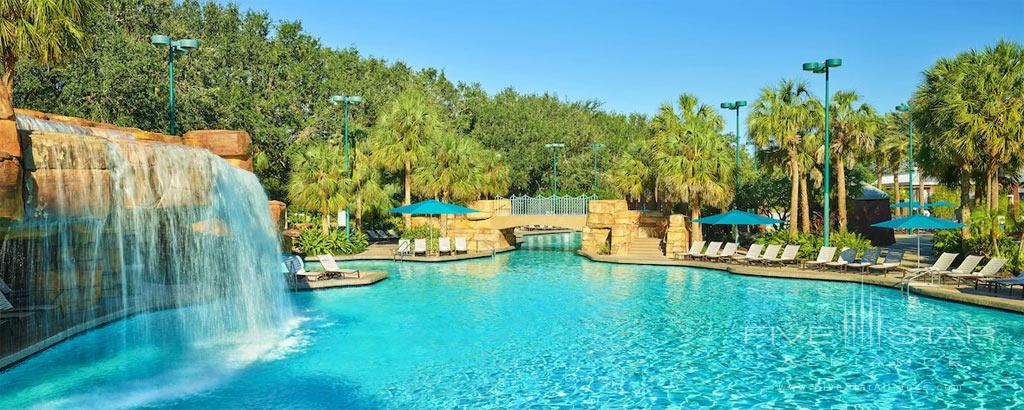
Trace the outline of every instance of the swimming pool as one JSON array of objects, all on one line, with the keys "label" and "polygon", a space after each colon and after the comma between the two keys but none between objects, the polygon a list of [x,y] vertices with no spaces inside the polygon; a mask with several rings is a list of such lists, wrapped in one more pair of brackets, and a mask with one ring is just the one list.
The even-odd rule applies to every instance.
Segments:
[{"label": "swimming pool", "polygon": [[[711,406],[825,407],[858,403],[882,408],[955,406],[1003,408],[1024,403],[1021,381],[1024,374],[1024,323],[1020,315],[900,294],[895,290],[852,284],[745,277],[712,270],[593,263],[568,251],[522,250],[488,259],[444,264],[353,262],[360,268],[389,270],[390,279],[371,287],[296,293],[291,297],[299,316],[274,337],[263,340],[220,340],[201,346],[177,346],[158,331],[137,328],[137,316],[76,337],[0,374],[3,407],[78,407],[109,408],[139,406],[163,408],[419,408],[556,406],[560,405],[628,407]],[[176,313],[167,311],[148,314],[158,318]]]}]

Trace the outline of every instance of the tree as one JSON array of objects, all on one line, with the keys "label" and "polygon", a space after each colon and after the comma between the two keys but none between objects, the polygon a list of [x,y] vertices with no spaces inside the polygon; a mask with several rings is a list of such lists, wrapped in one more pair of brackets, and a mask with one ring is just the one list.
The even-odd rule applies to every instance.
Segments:
[{"label": "tree", "polygon": [[872,107],[867,104],[858,104],[859,97],[854,91],[836,91],[831,100],[831,154],[835,162],[837,177],[837,202],[839,225],[840,232],[846,232],[848,223],[847,210],[846,172],[847,166],[852,166],[865,153],[870,152],[874,147],[874,134],[877,128],[878,119]]},{"label": "tree", "polygon": [[[375,145],[374,162],[386,170],[403,172],[404,185],[404,205],[411,205],[412,191],[412,182],[416,165],[428,158],[427,148],[430,141],[436,137],[442,126],[436,102],[431,100],[424,91],[416,87],[411,87],[398,95],[381,117],[380,121],[374,132],[373,140]],[[405,228],[411,228],[411,218],[407,213],[404,217]]]},{"label": "tree", "polygon": [[698,241],[702,239],[700,223],[691,222],[701,217],[702,206],[726,207],[731,200],[734,163],[729,142],[722,132],[724,120],[710,105],[700,104],[695,96],[683,93],[678,100],[678,115],[671,105],[664,104],[652,121],[657,139],[665,142],[660,145],[656,154],[657,169],[669,199],[686,201],[690,210],[692,239]]},{"label": "tree", "polygon": [[394,206],[395,202],[394,198],[399,194],[400,190],[398,185],[389,181],[381,170],[373,166],[372,159],[365,149],[367,144],[363,143],[356,145],[353,151],[353,174],[346,197],[351,198],[355,203],[353,214],[355,227],[361,227],[365,215],[374,212],[384,212]]},{"label": "tree", "polygon": [[639,159],[631,152],[628,151],[615,157],[609,171],[606,175],[607,182],[618,194],[622,195],[627,202],[635,205],[639,204],[642,200],[647,182],[650,177],[651,171],[647,164],[643,160]]},{"label": "tree", "polygon": [[801,149],[801,142],[807,130],[814,119],[814,104],[805,83],[791,80],[782,80],[775,88],[769,87],[763,88],[748,117],[748,127],[750,135],[756,146],[763,152],[764,158],[769,159],[777,164],[784,159],[785,164],[789,171],[791,187],[790,198],[789,230],[791,234],[797,234],[797,221],[800,169],[799,153]]},{"label": "tree", "polygon": [[322,221],[321,227],[323,232],[327,235],[330,225],[330,214],[345,207],[348,203],[345,194],[350,188],[347,168],[340,166],[341,153],[337,147],[321,143],[309,147],[300,154],[293,157],[291,177],[288,186],[288,198],[293,205],[302,209],[319,213]]},{"label": "tree", "polygon": [[[898,204],[901,200],[902,191],[899,180],[900,173],[908,158],[909,152],[908,122],[905,116],[894,113],[887,113],[882,120],[882,125],[878,134],[878,152],[881,157],[880,161],[893,175],[892,189],[894,202]],[[896,208],[896,215],[902,214],[902,208]]]}]

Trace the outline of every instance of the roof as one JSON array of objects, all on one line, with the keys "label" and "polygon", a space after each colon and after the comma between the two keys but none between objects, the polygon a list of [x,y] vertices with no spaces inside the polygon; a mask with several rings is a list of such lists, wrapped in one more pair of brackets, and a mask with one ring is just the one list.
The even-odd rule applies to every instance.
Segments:
[{"label": "roof", "polygon": [[858,200],[873,200],[888,199],[889,195],[883,191],[872,185],[865,182],[861,182],[861,187],[862,193]]}]

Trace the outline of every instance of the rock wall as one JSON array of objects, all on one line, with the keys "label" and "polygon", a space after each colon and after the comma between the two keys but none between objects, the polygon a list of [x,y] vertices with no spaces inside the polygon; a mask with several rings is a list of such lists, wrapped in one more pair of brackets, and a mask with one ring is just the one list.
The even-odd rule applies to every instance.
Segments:
[{"label": "rock wall", "polygon": [[491,219],[499,210],[509,208],[511,203],[507,200],[479,200],[468,204],[468,207],[481,212],[451,217],[448,222],[448,237],[463,237],[467,238],[469,250],[485,250],[491,247],[498,248],[507,248],[516,244],[512,229],[499,230],[493,228]]},{"label": "rock wall", "polygon": [[581,249],[585,253],[625,256],[629,254],[631,245],[637,238],[666,238],[666,254],[670,256],[678,248],[688,249],[689,234],[683,215],[673,215],[666,217],[659,212],[629,210],[625,200],[591,200],[589,204],[586,228],[583,229]]},{"label": "rock wall", "polygon": [[689,225],[685,215],[677,214],[673,214],[668,217],[668,224],[665,237],[666,239],[665,247],[667,256],[671,257],[678,253],[684,253],[688,251],[690,244]]}]

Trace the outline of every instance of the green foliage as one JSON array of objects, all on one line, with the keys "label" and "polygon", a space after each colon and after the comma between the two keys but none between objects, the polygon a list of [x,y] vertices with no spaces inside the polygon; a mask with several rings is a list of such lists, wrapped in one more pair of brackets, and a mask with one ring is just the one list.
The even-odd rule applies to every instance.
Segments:
[{"label": "green foliage", "polygon": [[428,252],[432,253],[437,251],[437,245],[438,247],[437,239],[441,237],[441,233],[437,228],[432,225],[420,225],[413,228],[401,231],[400,236],[403,239],[408,239],[411,241],[415,239],[426,239]]},{"label": "green foliage", "polygon": [[365,251],[368,245],[368,240],[365,234],[358,232],[352,234],[351,237],[347,237],[344,231],[339,229],[333,230],[326,234],[322,231],[317,229],[308,229],[301,232],[298,238],[296,244],[301,254],[308,256],[327,254],[334,255],[343,255],[356,254]]},{"label": "green foliage", "polygon": [[[815,259],[824,242],[822,235],[797,233],[796,235],[791,235],[786,231],[771,231],[762,233],[755,238],[755,243],[768,244],[791,245],[800,245],[800,250],[798,254],[798,259]],[[845,247],[855,248],[859,249],[861,254],[865,249],[873,248],[869,239],[857,233],[851,232],[838,232],[830,234],[830,245],[841,249]]]},{"label": "green foliage", "polygon": [[329,228],[329,216],[331,212],[347,205],[345,193],[348,188],[347,168],[338,165],[339,152],[337,148],[324,144],[311,145],[304,151],[294,156],[292,160],[292,173],[288,186],[288,198],[292,204],[302,210],[315,212],[322,216],[322,232],[326,234]]}]

